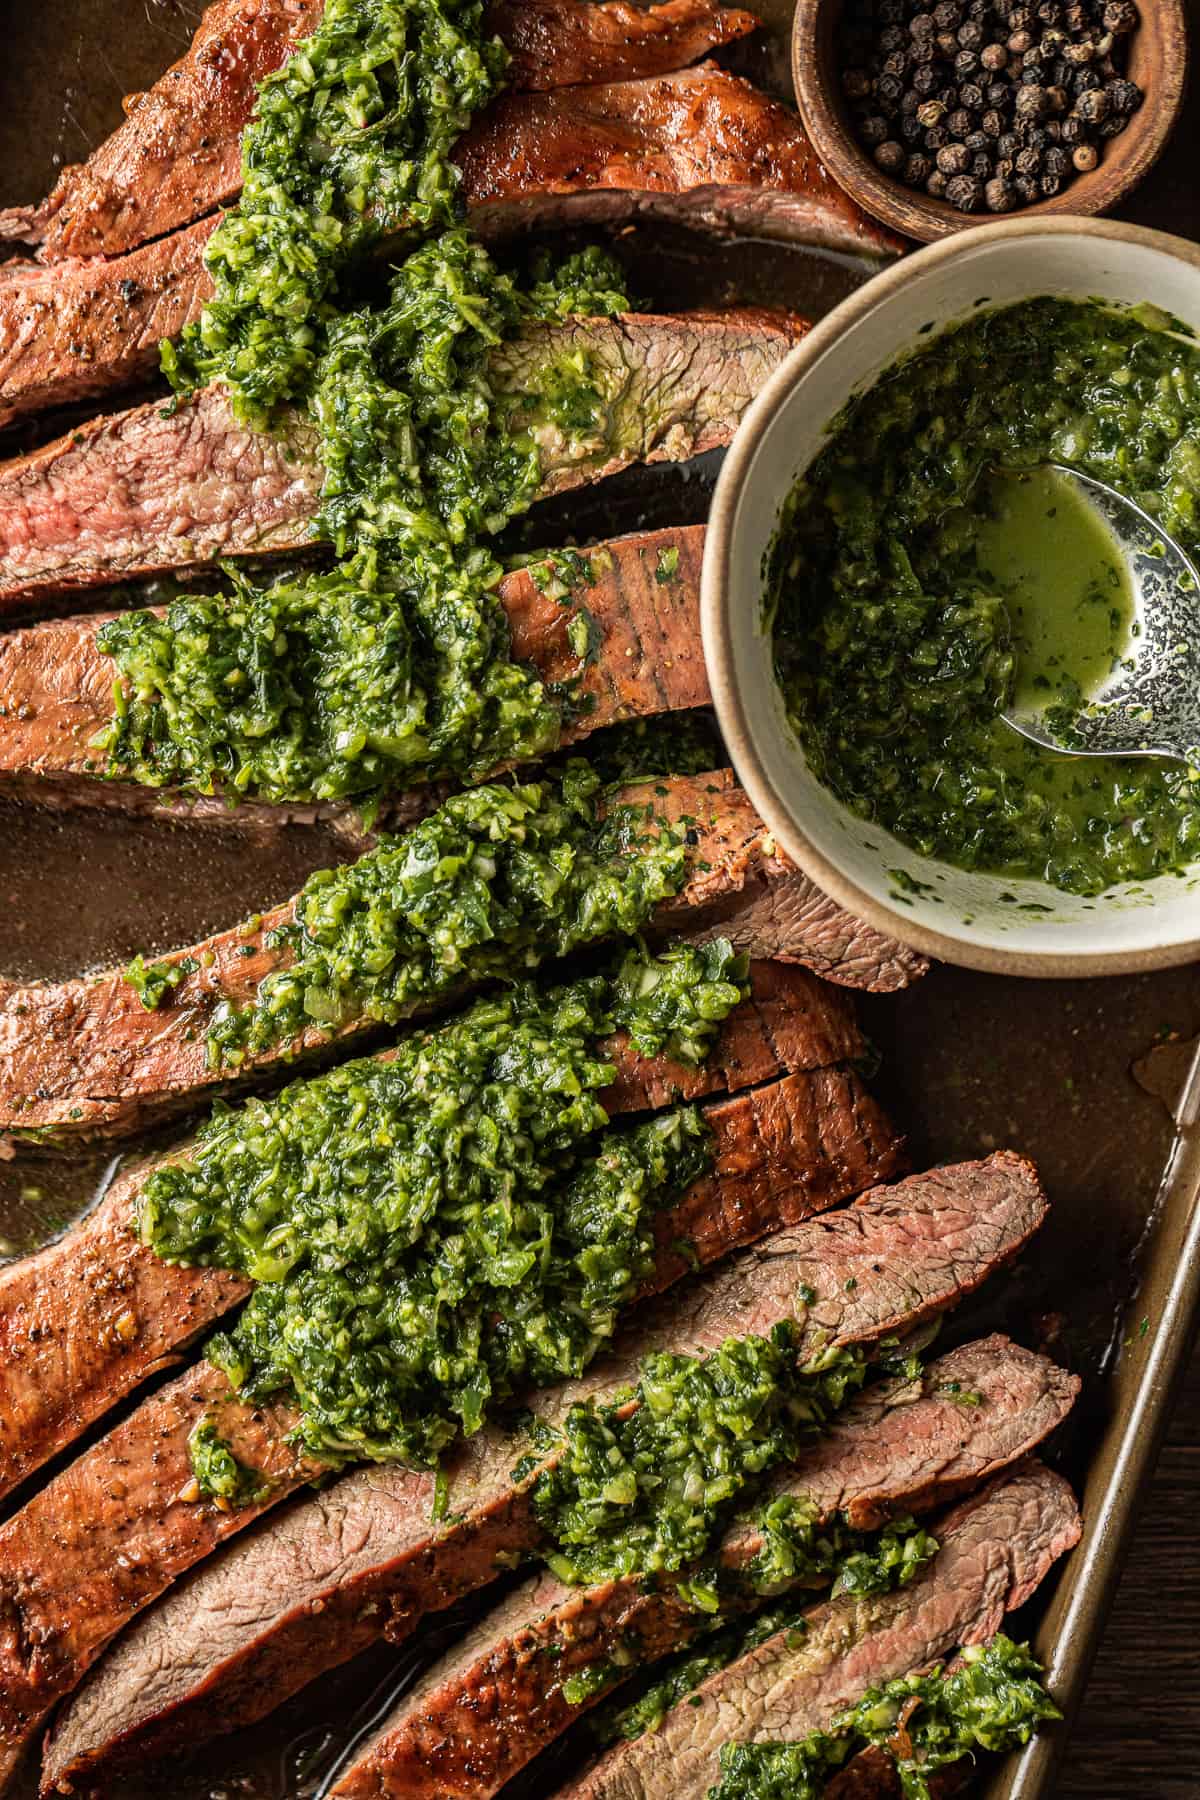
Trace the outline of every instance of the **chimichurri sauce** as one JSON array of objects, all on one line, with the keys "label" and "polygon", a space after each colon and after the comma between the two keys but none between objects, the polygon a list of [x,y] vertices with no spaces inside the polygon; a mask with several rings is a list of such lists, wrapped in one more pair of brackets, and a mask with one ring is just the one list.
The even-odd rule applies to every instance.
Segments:
[{"label": "chimichurri sauce", "polygon": [[1179,868],[1200,856],[1200,772],[1165,763],[1065,758],[1026,743],[998,717],[1016,693],[1047,701],[1086,694],[1129,649],[1130,600],[1111,545],[1039,467],[1052,459],[1095,476],[1140,502],[1194,555],[1200,548],[1200,351],[1150,308],[1122,311],[1046,297],[975,316],[897,364],[841,414],[826,446],[788,499],[765,571],[777,670],[791,722],[817,776],[854,812],[887,828],[919,852],[958,865],[1041,879],[1067,892],[1089,894]]}]

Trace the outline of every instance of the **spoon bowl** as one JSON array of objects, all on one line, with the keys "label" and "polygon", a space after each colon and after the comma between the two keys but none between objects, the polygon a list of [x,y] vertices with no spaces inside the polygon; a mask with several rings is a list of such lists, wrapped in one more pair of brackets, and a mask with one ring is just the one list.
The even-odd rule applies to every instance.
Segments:
[{"label": "spoon bowl", "polygon": [[1157,757],[1194,765],[1200,755],[1200,574],[1183,548],[1139,505],[1109,485],[1063,464],[1046,465],[1102,517],[1117,543],[1128,570],[1134,603],[1133,647],[1100,690],[1088,697],[1072,718],[1060,702],[1048,709],[1012,708],[1001,716],[1021,736],[1057,753],[1086,757]]}]

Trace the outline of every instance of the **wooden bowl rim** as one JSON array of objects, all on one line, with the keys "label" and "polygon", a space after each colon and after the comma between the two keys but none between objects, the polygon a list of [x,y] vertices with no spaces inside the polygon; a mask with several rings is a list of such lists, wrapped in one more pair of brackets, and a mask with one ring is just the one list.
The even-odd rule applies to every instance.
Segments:
[{"label": "wooden bowl rim", "polygon": [[1100,214],[1118,205],[1147,174],[1164,149],[1182,108],[1188,77],[1189,38],[1184,0],[1140,0],[1142,7],[1153,7],[1154,29],[1177,53],[1159,60],[1158,76],[1126,133],[1112,140],[1096,169],[1076,178],[1055,198],[1015,209],[1009,215],[961,214],[947,203],[926,197],[881,173],[844,123],[842,95],[831,93],[822,76],[818,44],[825,16],[844,0],[797,0],[791,36],[791,71],[796,102],[808,136],[823,165],[849,196],[872,216],[904,236],[927,243],[998,219],[1025,220],[1057,215],[1086,216]]}]

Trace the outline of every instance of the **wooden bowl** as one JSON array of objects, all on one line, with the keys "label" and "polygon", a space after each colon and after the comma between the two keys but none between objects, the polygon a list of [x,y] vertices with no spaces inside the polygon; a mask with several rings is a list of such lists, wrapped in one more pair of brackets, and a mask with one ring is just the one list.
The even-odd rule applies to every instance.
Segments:
[{"label": "wooden bowl", "polygon": [[[947,203],[920,193],[886,176],[854,135],[834,59],[834,40],[843,0],[797,0],[792,36],[792,72],[797,103],[808,134],[822,162],[845,191],[870,214],[903,235],[928,243],[998,215],[961,213]],[[1184,0],[1140,0],[1141,23],[1131,39],[1127,74],[1143,88],[1144,101],[1121,134],[1106,141],[1097,168],[1075,177],[1052,199],[1015,209],[1006,217],[1024,219],[1056,214],[1095,215],[1114,209],[1146,174],[1160,154],[1177,119],[1183,101],[1188,55]]]}]

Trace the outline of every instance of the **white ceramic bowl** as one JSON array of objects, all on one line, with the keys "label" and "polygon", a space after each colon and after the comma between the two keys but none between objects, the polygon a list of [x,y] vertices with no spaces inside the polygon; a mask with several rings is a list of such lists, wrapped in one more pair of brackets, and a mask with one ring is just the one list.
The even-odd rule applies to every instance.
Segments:
[{"label": "white ceramic bowl", "polygon": [[[1200,959],[1200,862],[1183,874],[1085,899],[1065,895],[1041,882],[965,872],[923,858],[886,832],[852,815],[815,779],[788,724],[773,675],[770,638],[761,625],[761,563],[786,495],[825,441],[828,426],[848,399],[918,341],[922,326],[942,327],[961,318],[983,299],[996,306],[1047,293],[1125,303],[1152,301],[1200,332],[1200,245],[1111,221],[1049,218],[985,225],[919,251],[874,279],[825,317],[783,364],[747,413],[727,458],[715,494],[703,565],[702,608],[705,654],[718,716],[741,780],[788,854],[837,901],[886,932],[936,957],[979,968],[1047,976],[1115,973]],[[929,888],[900,895],[890,871],[898,867]]]}]

